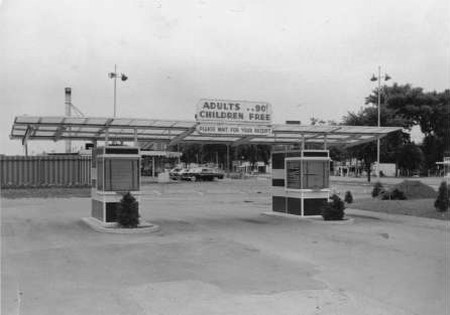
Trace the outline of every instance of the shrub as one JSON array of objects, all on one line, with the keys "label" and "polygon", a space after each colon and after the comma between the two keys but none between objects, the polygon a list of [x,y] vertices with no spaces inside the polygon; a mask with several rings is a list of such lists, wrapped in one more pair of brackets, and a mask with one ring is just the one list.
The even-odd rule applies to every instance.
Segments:
[{"label": "shrub", "polygon": [[353,197],[351,191],[347,191],[345,194],[344,201],[349,204],[352,203],[353,203]]},{"label": "shrub", "polygon": [[391,191],[385,192],[382,195],[382,200],[405,200],[407,199],[403,191],[400,190],[396,188]]},{"label": "shrub", "polygon": [[344,214],[345,205],[341,198],[335,194],[334,194],[330,197],[331,201],[326,203],[322,206],[322,212],[321,214],[324,220],[328,221],[331,220],[343,220]]},{"label": "shrub", "polygon": [[396,188],[391,192],[391,199],[396,200],[405,200],[407,199],[404,192]]},{"label": "shrub", "polygon": [[439,187],[437,199],[435,201],[434,205],[437,211],[442,212],[444,212],[448,210],[450,205],[450,190],[445,181],[442,181]]},{"label": "shrub", "polygon": [[380,182],[376,182],[374,185],[372,192],[372,197],[375,198],[379,196],[381,194],[383,194],[384,190],[383,186]]},{"label": "shrub", "polygon": [[127,192],[123,197],[120,202],[117,208],[117,221],[120,226],[126,228],[136,228],[139,223],[138,203],[131,193]]}]

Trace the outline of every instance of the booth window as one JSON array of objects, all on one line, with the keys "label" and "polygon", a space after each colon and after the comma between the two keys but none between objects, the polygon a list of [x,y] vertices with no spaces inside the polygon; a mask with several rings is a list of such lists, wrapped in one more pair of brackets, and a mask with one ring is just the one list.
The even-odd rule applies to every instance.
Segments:
[{"label": "booth window", "polygon": [[301,189],[301,180],[300,175],[301,165],[301,161],[299,160],[294,160],[290,161],[286,161],[286,187],[292,189]]},{"label": "booth window", "polygon": [[321,161],[307,160],[303,162],[303,175],[304,173],[303,188],[306,189],[318,189],[329,188],[329,161]]},{"label": "booth window", "polygon": [[98,189],[106,191],[135,191],[139,190],[139,162],[137,159],[133,160],[127,159],[104,159],[104,167],[100,167],[101,165],[99,160],[98,163],[98,169],[104,169],[104,188],[102,189],[103,184],[101,183],[100,176],[103,175],[101,170],[98,173]]},{"label": "booth window", "polygon": [[286,160],[286,188],[291,189],[320,189],[329,188],[329,162],[321,160],[316,161],[314,160]]}]

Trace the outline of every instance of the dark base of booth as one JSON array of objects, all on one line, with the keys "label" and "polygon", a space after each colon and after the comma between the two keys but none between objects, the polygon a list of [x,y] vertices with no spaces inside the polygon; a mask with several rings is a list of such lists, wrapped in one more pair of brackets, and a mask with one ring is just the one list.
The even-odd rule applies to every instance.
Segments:
[{"label": "dark base of booth", "polygon": [[[116,213],[119,202],[103,202],[98,200],[92,199],[92,205],[91,216],[103,222],[109,223],[112,222],[116,222],[117,220],[117,215]],[[139,208],[139,204],[138,202],[138,206]]]},{"label": "dark base of booth", "polygon": [[[297,198],[278,196],[272,196],[272,210],[275,212],[279,212],[298,215],[302,215],[301,210],[301,202],[302,202],[301,198]],[[327,199],[303,199],[304,212],[303,215],[321,215],[321,207],[323,203],[327,202]]]}]

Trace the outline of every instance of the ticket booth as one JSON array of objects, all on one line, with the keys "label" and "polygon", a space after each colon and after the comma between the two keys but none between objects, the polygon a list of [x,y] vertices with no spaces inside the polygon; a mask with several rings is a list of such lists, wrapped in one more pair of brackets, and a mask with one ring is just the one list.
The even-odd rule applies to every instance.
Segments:
[{"label": "ticket booth", "polygon": [[92,190],[91,194],[92,198],[92,203],[91,216],[105,223],[109,223],[116,222],[116,209],[118,204],[126,192],[130,192],[136,199],[139,204],[140,199],[139,195],[140,191],[140,150],[138,147],[116,146],[106,146],[97,148],[92,151]]},{"label": "ticket booth", "polygon": [[292,151],[273,152],[272,157],[272,211],[303,216],[314,215],[320,215],[321,211],[321,205],[328,200],[330,192],[330,159],[328,150],[296,150]]}]

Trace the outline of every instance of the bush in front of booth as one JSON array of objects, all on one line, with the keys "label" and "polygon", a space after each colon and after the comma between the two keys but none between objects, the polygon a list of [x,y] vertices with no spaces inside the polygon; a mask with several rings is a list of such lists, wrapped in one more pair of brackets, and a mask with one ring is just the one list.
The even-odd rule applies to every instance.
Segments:
[{"label": "bush in front of booth", "polygon": [[335,194],[334,194],[330,197],[331,201],[323,204],[321,214],[323,218],[325,221],[338,220],[343,220],[344,216],[344,212],[345,206],[344,201],[342,201],[340,197]]},{"label": "bush in front of booth", "polygon": [[376,182],[373,187],[372,193],[372,197],[374,198],[378,197],[378,196],[383,194],[385,190],[384,189],[383,185],[379,182]]},{"label": "bush in front of booth", "polygon": [[127,228],[136,228],[139,223],[139,218],[138,203],[134,197],[130,192],[127,192],[120,201],[120,202],[117,208],[117,222],[120,227]]},{"label": "bush in front of booth", "polygon": [[345,194],[344,201],[349,204],[352,203],[353,203],[353,197],[351,191],[347,191]]}]

